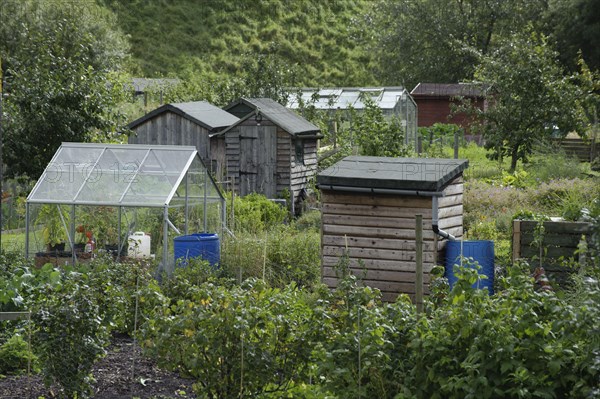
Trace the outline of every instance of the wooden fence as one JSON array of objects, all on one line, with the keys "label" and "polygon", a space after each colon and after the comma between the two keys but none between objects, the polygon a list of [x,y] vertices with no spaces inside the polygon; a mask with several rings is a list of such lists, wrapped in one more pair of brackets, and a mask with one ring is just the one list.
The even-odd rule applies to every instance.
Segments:
[{"label": "wooden fence", "polygon": [[566,260],[572,259],[578,262],[580,258],[578,251],[583,235],[587,239],[592,231],[589,223],[581,222],[561,222],[543,221],[543,232],[536,232],[539,221],[515,220],[513,224],[513,262],[519,259],[527,260],[533,268],[542,264],[550,279],[563,284],[568,278],[568,274],[574,270],[565,265]]},{"label": "wooden fence", "polygon": [[555,140],[555,144],[564,150],[567,155],[575,156],[578,157],[581,162],[591,162],[600,154],[600,144],[593,138],[590,140],[584,140],[580,138],[567,138]]}]

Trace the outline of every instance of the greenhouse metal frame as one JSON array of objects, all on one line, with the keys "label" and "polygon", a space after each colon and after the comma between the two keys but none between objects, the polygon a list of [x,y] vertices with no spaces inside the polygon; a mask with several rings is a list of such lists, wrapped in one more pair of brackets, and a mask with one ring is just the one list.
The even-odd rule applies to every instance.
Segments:
[{"label": "greenhouse metal frame", "polygon": [[[124,208],[162,208],[162,269],[171,274],[175,264],[169,260],[169,228],[181,235],[180,231],[169,219],[168,209],[175,207],[184,207],[184,234],[188,234],[189,209],[193,206],[203,206],[203,228],[207,231],[207,203],[220,202],[220,233],[225,229],[226,213],[224,197],[200,158],[195,147],[171,145],[138,145],[79,143],[62,143],[28,197],[26,204],[26,228],[25,251],[28,258],[30,243],[30,204],[56,204],[72,251],[72,262],[77,261],[74,248],[76,217],[75,206],[102,206],[118,208],[118,225],[119,251],[126,243],[128,238],[122,236],[122,212]],[[60,205],[69,205],[71,209],[70,227],[63,216]]]}]

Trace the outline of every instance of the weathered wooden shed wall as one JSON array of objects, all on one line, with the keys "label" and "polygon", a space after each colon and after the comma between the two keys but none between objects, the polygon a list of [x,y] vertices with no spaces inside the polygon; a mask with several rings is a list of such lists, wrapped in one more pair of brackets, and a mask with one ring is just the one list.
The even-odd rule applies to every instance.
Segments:
[{"label": "weathered wooden shed wall", "polygon": [[272,198],[282,197],[286,191],[293,202],[292,210],[298,210],[302,191],[307,189],[310,181],[316,173],[318,140],[321,136],[317,127],[271,99],[257,98],[253,99],[241,99],[224,108],[232,114],[242,119],[220,134],[225,137],[227,180],[234,182],[234,189],[241,195],[257,192]]},{"label": "weathered wooden shed wall", "polygon": [[[226,167],[227,174],[226,179],[234,182],[234,188],[241,196],[257,191],[272,199],[281,196],[286,189],[292,194],[296,202],[302,190],[307,188],[309,179],[313,177],[316,171],[317,163],[317,139],[300,139],[293,136],[280,127],[265,118],[258,127],[254,120],[250,118],[227,131],[224,135]],[[304,151],[304,161],[296,160],[295,140],[301,140]]]},{"label": "weathered wooden shed wall", "polygon": [[[423,249],[424,293],[429,294],[430,271],[435,264],[443,264],[446,240],[433,233],[432,226],[432,197],[333,191],[322,189],[322,281],[332,288],[337,286],[339,279],[336,273],[336,267],[345,253],[348,255],[350,268],[353,273],[360,276],[364,274],[364,284],[381,290],[384,301],[394,301],[400,293],[404,293],[414,297],[416,274],[416,255],[415,214],[423,214]],[[463,236],[462,215],[463,180],[461,174],[446,186],[443,192],[445,196],[438,199],[438,222],[441,229],[459,238]]]},{"label": "weathered wooden shed wall", "polygon": [[189,145],[195,147],[203,162],[217,180],[221,181],[225,175],[225,141],[217,133],[239,121],[237,117],[205,101],[198,101],[194,102],[164,104],[127,125],[132,132],[127,140],[131,144],[173,145]]},{"label": "weathered wooden shed wall", "polygon": [[[463,208],[464,180],[462,174],[454,179],[445,187],[443,197],[438,198],[438,223],[439,228],[454,236],[458,239],[463,237]],[[444,247],[447,240],[438,240],[438,263],[443,264],[445,254]]]},{"label": "weathered wooden shed wall", "polygon": [[201,158],[206,165],[210,165],[209,160],[209,144],[208,129],[205,128],[183,117],[172,112],[167,111],[159,114],[139,125],[132,128],[135,133],[129,136],[129,144],[173,145],[186,145],[195,146]]}]

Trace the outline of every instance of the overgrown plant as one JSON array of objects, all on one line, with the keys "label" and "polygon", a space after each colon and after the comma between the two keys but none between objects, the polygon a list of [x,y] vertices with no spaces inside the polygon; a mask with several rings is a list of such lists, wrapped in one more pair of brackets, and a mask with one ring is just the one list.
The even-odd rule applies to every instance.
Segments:
[{"label": "overgrown plant", "polygon": [[39,357],[45,384],[57,383],[65,398],[84,398],[90,396],[93,379],[91,372],[94,362],[105,353],[105,347],[108,342],[108,328],[102,321],[103,317],[101,309],[95,299],[93,287],[89,286],[87,276],[79,273],[65,273],[59,284],[41,287],[40,293],[33,309],[32,318],[36,327],[33,339],[36,352]]}]

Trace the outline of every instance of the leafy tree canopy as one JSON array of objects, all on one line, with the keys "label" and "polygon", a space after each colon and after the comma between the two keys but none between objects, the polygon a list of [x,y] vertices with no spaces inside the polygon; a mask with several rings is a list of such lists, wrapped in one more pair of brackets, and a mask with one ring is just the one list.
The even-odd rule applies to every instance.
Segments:
[{"label": "leafy tree canopy", "polygon": [[546,37],[536,33],[517,34],[503,41],[497,49],[483,58],[475,73],[477,79],[490,84],[487,111],[471,107],[470,112],[476,115],[478,119],[477,129],[483,133],[486,139],[486,147],[492,151],[491,158],[500,159],[507,156],[511,159],[511,171],[515,170],[518,160],[526,161],[535,143],[549,138],[555,135],[563,136],[572,131],[583,133],[588,122],[586,108],[598,102],[593,88],[597,89],[597,80],[583,64],[582,73],[566,76],[558,60],[558,54],[551,48]]},{"label": "leafy tree canopy", "polygon": [[7,174],[12,176],[27,175],[34,178],[39,176],[62,141],[88,141],[106,138],[116,130],[121,118],[115,106],[123,97],[123,82],[119,80],[117,72],[127,53],[126,42],[105,11],[93,3],[85,2],[56,1],[50,2],[4,0],[0,2],[2,21],[0,25],[0,52],[2,63],[2,74],[6,82],[4,90],[8,95],[4,102],[4,158],[8,167]]},{"label": "leafy tree canopy", "polygon": [[506,1],[502,0],[447,0],[389,1],[382,0],[373,8],[372,18],[378,28],[375,32],[374,54],[376,54],[379,78],[385,84],[393,84],[400,79],[406,87],[413,87],[419,82],[443,83],[460,81],[471,78],[478,60],[478,53],[486,54],[493,48],[498,39],[519,31],[531,20],[536,20],[545,9],[545,1],[517,0]]}]

